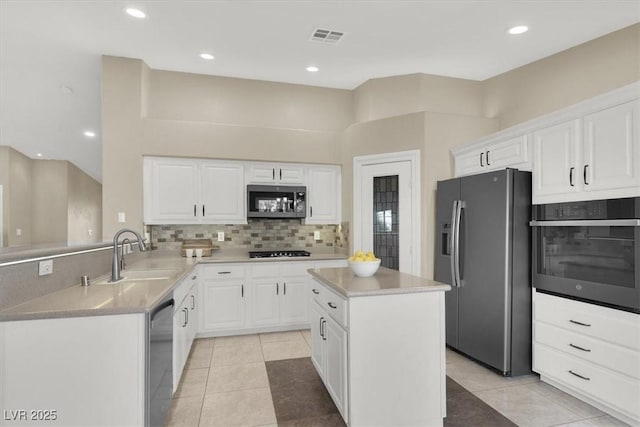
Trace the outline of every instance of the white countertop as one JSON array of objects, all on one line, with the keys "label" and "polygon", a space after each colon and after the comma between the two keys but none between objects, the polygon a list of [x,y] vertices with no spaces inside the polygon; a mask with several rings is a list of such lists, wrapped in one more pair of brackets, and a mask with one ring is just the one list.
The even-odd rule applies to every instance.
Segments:
[{"label": "white countertop", "polygon": [[450,285],[385,268],[381,266],[374,276],[368,277],[357,277],[350,268],[334,268],[312,269],[308,271],[313,277],[345,297],[354,297],[384,295],[401,294],[423,292],[447,291],[451,289]]},{"label": "white countertop", "polygon": [[[139,313],[146,313],[165,298],[182,280],[190,274],[195,266],[201,264],[263,262],[309,262],[336,259],[346,259],[344,255],[332,253],[320,253],[305,257],[249,259],[247,250],[238,251],[216,252],[213,257],[194,258],[188,259],[171,252],[152,251],[148,257],[133,263],[121,274],[126,277],[126,271],[139,270],[168,269],[176,270],[175,274],[166,279],[154,280],[131,280],[113,284],[93,284],[85,288],[79,284],[36,298],[0,311],[0,321],[31,320],[35,319]],[[90,281],[96,283],[108,276],[103,276]]]}]

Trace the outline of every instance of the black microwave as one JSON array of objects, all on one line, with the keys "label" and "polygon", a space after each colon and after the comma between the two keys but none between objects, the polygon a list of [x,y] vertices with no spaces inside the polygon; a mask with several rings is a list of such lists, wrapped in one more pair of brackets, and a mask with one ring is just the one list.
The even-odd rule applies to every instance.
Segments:
[{"label": "black microwave", "polygon": [[247,185],[247,218],[302,218],[306,217],[306,187],[302,186],[285,186],[263,185]]},{"label": "black microwave", "polygon": [[640,313],[640,198],[626,198],[550,204],[534,206],[532,226],[534,231],[533,266],[533,285],[537,290]]}]

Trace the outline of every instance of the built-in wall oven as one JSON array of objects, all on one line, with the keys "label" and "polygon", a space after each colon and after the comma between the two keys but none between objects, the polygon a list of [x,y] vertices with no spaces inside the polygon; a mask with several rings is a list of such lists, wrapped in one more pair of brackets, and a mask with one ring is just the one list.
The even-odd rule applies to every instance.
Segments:
[{"label": "built-in wall oven", "polygon": [[534,205],[532,226],[534,231],[533,264],[533,286],[538,290],[571,297],[635,312],[640,312],[640,198],[632,198],[586,201],[540,205]]}]

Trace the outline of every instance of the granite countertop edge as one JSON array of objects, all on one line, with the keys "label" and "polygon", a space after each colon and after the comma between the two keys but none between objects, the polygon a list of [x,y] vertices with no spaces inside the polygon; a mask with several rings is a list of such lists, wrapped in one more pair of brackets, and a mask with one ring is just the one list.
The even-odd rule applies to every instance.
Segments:
[{"label": "granite countertop edge", "polygon": [[[337,253],[324,253],[316,254],[306,257],[249,259],[248,255],[231,255],[227,256],[195,258],[189,260],[176,254],[169,254],[160,252],[133,263],[129,266],[128,270],[144,270],[165,269],[170,267],[145,268],[144,264],[150,260],[155,261],[169,260],[173,262],[185,261],[182,266],[172,266],[176,269],[181,269],[180,273],[170,278],[164,280],[160,283],[156,282],[157,287],[163,287],[161,291],[156,292],[157,296],[143,305],[136,305],[132,304],[120,307],[92,308],[88,307],[63,309],[41,310],[34,311],[29,309],[36,301],[43,303],[50,299],[54,298],[64,292],[80,292],[83,288],[79,283],[63,289],[5,309],[0,312],[0,322],[49,319],[59,319],[64,318],[130,314],[144,314],[149,312],[175,290],[182,281],[191,274],[194,268],[199,265],[206,265],[230,263],[245,263],[321,261],[346,259],[345,255]],[[95,284],[83,289],[89,292],[93,289],[98,288],[109,289],[106,287],[114,285]],[[95,282],[102,280],[109,275],[104,275],[91,280]],[[24,306],[22,311],[20,306]],[[131,283],[135,286],[135,282]]]},{"label": "granite countertop edge", "polygon": [[[344,274],[348,268],[331,268],[329,269],[308,269],[310,275],[339,294],[347,298],[373,296],[396,295],[415,293],[438,292],[450,291],[451,287],[450,285],[424,278],[415,276],[413,277],[422,283],[420,286],[406,287],[393,287],[376,289],[356,290],[348,289],[325,276],[323,272],[336,271],[342,271]],[[358,277],[350,271],[351,275],[350,279],[356,286],[358,281],[370,279]],[[388,273],[394,271],[387,269]],[[395,272],[399,275],[404,274]]]}]

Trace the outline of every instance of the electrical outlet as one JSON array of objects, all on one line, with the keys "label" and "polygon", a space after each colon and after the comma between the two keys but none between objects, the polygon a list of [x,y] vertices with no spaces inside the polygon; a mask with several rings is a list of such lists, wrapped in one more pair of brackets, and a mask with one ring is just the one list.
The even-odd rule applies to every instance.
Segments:
[{"label": "electrical outlet", "polygon": [[321,239],[320,235],[320,231],[314,231],[314,241],[315,239],[317,241]]},{"label": "electrical outlet", "polygon": [[117,217],[118,215],[118,222],[121,223],[125,223],[126,221],[126,217],[125,212],[118,212]]},{"label": "electrical outlet", "polygon": [[92,236],[93,235],[93,231],[92,229],[88,229],[88,236]]},{"label": "electrical outlet", "polygon": [[16,231],[16,236],[21,236],[22,234],[22,230],[19,228],[17,228]]},{"label": "electrical outlet", "polygon": [[225,239],[225,233],[223,232],[219,232],[217,233],[218,239],[217,237],[218,242],[223,242]]},{"label": "electrical outlet", "polygon": [[53,260],[49,259],[51,260],[40,261],[39,264],[39,276],[47,275],[52,274],[53,268]]}]

